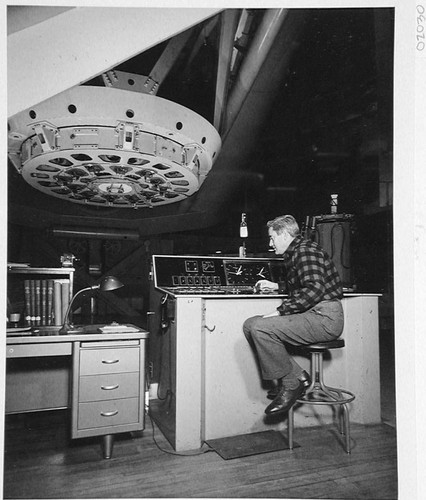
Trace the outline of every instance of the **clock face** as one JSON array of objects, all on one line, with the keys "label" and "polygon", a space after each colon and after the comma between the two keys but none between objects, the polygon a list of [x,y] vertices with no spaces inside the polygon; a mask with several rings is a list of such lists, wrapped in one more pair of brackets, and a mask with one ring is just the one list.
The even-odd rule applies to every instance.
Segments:
[{"label": "clock face", "polygon": [[229,285],[245,285],[254,286],[256,282],[262,279],[271,280],[271,276],[268,262],[255,262],[236,260],[234,261],[224,261],[224,265],[227,283]]}]

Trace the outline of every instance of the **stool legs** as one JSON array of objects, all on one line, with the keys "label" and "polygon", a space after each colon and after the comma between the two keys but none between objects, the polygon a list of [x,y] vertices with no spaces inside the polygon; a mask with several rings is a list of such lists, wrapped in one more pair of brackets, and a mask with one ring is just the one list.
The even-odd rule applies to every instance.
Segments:
[{"label": "stool legs", "polygon": [[350,436],[350,429],[349,412],[346,404],[342,404],[341,407],[341,411],[343,415],[343,418],[345,426],[344,432],[345,436],[346,451],[349,455],[351,453]]},{"label": "stool legs", "polygon": [[[323,351],[311,352],[311,374],[312,382],[310,386],[306,391],[303,398],[297,400],[295,404],[330,405],[339,405],[339,432],[345,435],[345,451],[349,454],[351,453],[349,412],[347,404],[355,398],[353,394],[345,390],[326,386],[323,380]],[[288,437],[289,449],[293,450],[294,412],[294,406],[288,411]]]},{"label": "stool legs", "polygon": [[326,386],[323,379],[323,352],[313,352],[311,355],[311,371],[312,383],[305,393],[305,396],[311,394],[314,399],[326,396],[336,401],[343,400],[342,391],[336,388]]},{"label": "stool legs", "polygon": [[293,448],[293,439],[294,419],[294,411],[293,407],[291,407],[288,413],[288,439],[289,449],[292,450]]}]

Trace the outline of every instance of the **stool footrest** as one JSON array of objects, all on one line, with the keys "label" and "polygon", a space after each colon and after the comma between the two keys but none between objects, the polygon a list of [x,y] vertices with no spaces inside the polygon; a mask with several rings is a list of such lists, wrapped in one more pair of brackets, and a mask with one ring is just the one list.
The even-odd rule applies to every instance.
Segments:
[{"label": "stool footrest", "polygon": [[[301,404],[324,405],[340,405],[349,403],[355,399],[355,395],[349,391],[330,387],[326,387],[327,391],[326,393],[323,389],[314,390],[307,393],[301,398],[296,401]],[[336,397],[334,394],[331,393],[336,393]]]}]

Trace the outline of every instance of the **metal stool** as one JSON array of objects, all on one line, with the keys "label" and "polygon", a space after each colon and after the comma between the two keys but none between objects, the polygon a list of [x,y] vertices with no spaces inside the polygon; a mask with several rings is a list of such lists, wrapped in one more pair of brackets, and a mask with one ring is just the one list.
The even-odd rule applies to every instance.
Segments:
[{"label": "metal stool", "polygon": [[[304,396],[296,401],[296,404],[325,405],[339,405],[339,419],[340,433],[345,435],[346,453],[351,453],[350,440],[350,433],[349,414],[347,404],[355,399],[355,395],[346,390],[325,386],[323,379],[323,353],[328,350],[344,347],[345,343],[343,339],[338,339],[331,341],[312,344],[302,347],[310,351],[311,363],[310,373],[312,381]],[[288,412],[288,436],[289,448],[293,449],[294,409],[295,404]]]}]

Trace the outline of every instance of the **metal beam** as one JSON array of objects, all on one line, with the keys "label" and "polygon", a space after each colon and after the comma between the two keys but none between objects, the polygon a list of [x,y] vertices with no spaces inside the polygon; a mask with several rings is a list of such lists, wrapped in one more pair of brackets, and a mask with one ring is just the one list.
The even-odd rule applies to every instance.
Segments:
[{"label": "metal beam", "polygon": [[221,26],[218,65],[215,97],[214,124],[215,128],[220,132],[223,118],[224,111],[226,106],[228,91],[228,86],[231,64],[232,55],[234,44],[236,30],[241,13],[239,9],[230,9],[225,11],[221,15]]},{"label": "metal beam", "polygon": [[[193,44],[192,49],[187,59],[186,64],[186,70],[191,66],[201,47],[205,41],[210,36],[218,21],[218,17],[210,19],[207,23],[205,23],[202,29],[199,33],[197,39]],[[224,11],[227,12],[227,10]]]},{"label": "metal beam", "polygon": [[[121,7],[100,8],[94,7],[77,7],[63,12],[11,33],[8,37],[7,46],[8,74],[8,116],[11,116],[63,91],[97,76],[142,52],[220,12],[222,9],[169,8]],[[24,17],[26,7],[22,5],[22,14]]]},{"label": "metal beam", "polygon": [[289,9],[268,9],[266,12],[250,46],[249,52],[246,56],[238,73],[237,79],[231,92],[230,93],[225,118],[224,129],[221,134],[223,138],[228,134],[242,107],[265,61],[269,54],[269,52],[274,45],[277,37],[282,27],[288,16]]},{"label": "metal beam", "polygon": [[147,78],[146,85],[149,93],[156,95],[161,85],[174,64],[179,55],[183,49],[190,35],[190,31],[186,30],[174,38],[170,39],[166,47]]}]

